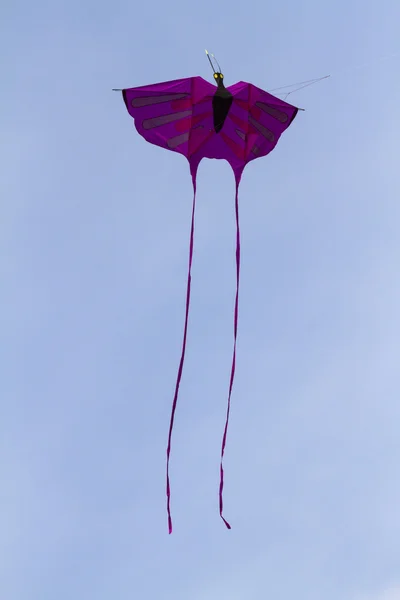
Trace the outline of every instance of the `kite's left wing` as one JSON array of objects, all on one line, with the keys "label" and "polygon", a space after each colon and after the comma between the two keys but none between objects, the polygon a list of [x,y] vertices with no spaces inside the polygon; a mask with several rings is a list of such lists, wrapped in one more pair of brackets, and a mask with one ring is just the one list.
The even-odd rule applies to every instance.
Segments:
[{"label": "kite's left wing", "polygon": [[167,149],[178,152],[189,158],[197,148],[197,144],[202,142],[204,138],[202,123],[206,117],[210,118],[212,114],[212,97],[215,91],[215,87],[200,77],[194,77],[122,90],[123,96],[128,112],[134,119],[137,131],[149,142]]}]

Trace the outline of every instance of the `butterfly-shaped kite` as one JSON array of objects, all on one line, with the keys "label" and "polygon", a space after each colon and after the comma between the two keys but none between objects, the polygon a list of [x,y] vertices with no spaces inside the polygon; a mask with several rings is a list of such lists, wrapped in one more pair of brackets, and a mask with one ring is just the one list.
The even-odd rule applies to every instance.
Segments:
[{"label": "butterfly-shaped kite", "polygon": [[249,83],[240,82],[226,88],[224,84],[224,77],[218,64],[216,70],[207,52],[213,70],[216,87],[198,76],[139,87],[120,90],[129,113],[133,117],[137,131],[148,142],[184,155],[189,162],[194,191],[191,226],[185,321],[183,343],[170,421],[167,451],[167,504],[169,532],[172,532],[170,501],[169,463],[172,431],[185,353],[189,310],[193,248],[197,169],[202,158],[226,159],[234,171],[236,186],[235,204],[236,216],[236,261],[237,283],[234,317],[234,343],[226,419],[221,451],[219,501],[220,515],[229,529],[229,523],[223,518],[223,502],[222,497],[224,478],[223,461],[229,418],[232,388],[235,370],[238,308],[240,254],[240,238],[238,200],[238,190],[243,170],[248,162],[266,155],[274,149],[281,135],[292,123],[299,109]]}]

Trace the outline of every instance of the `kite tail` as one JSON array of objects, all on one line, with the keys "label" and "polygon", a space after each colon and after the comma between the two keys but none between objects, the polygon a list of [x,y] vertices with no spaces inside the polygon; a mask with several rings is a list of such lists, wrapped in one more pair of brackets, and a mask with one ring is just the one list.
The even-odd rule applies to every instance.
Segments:
[{"label": "kite tail", "polygon": [[220,515],[228,529],[232,528],[223,515],[223,497],[224,477],[223,460],[226,443],[227,433],[229,421],[232,391],[235,372],[236,360],[236,348],[237,336],[238,314],[239,285],[240,267],[240,236],[238,195],[241,173],[235,175],[236,184],[235,203],[236,225],[236,293],[234,315],[234,341],[232,362],[229,389],[227,409],[226,418],[221,450],[220,473],[219,501]]},{"label": "kite tail", "polygon": [[196,170],[191,170],[193,186],[193,199],[191,223],[190,243],[189,252],[189,261],[187,285],[185,321],[181,357],[177,377],[175,391],[172,407],[168,437],[167,456],[167,465],[166,476],[167,480],[166,487],[169,535],[172,533],[172,522],[170,506],[170,494],[169,465],[172,433],[180,383],[181,379],[185,354],[189,312],[191,285],[191,270],[193,254],[194,232],[195,209],[196,203]]}]

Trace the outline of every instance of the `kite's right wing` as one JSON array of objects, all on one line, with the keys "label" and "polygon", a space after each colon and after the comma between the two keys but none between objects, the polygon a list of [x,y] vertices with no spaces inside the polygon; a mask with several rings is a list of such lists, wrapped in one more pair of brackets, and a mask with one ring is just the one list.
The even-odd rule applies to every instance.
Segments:
[{"label": "kite's right wing", "polygon": [[256,158],[266,155],[274,149],[281,135],[291,124],[299,109],[251,84],[244,82],[240,82],[228,88],[233,96],[233,103],[228,118],[234,124],[235,140],[242,149],[243,154],[241,155],[246,163]]}]

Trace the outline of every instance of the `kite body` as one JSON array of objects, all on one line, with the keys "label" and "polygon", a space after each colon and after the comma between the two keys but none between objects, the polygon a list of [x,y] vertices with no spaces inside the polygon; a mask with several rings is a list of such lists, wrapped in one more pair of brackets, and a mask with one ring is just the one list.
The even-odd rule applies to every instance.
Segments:
[{"label": "kite body", "polygon": [[234,343],[226,418],[221,450],[219,499],[220,516],[229,529],[229,524],[223,516],[223,490],[224,480],[223,459],[226,441],[236,360],[240,255],[240,242],[238,192],[240,180],[246,164],[255,159],[266,155],[274,149],[281,135],[290,125],[298,112],[297,108],[249,83],[240,82],[225,89],[223,82],[223,74],[214,72],[217,88],[200,77],[194,77],[139,87],[121,90],[129,114],[133,117],[137,131],[146,141],[185,156],[189,162],[194,190],[192,213],[186,303],[186,312],[182,351],[177,378],[170,422],[167,451],[167,504],[169,532],[173,532],[170,508],[170,491],[169,464],[172,431],[185,354],[191,286],[191,270],[193,251],[197,169],[202,158],[226,159],[233,169],[236,183],[235,210],[236,216],[236,293],[234,317]]},{"label": "kite body", "polygon": [[235,174],[236,181],[240,180],[244,168],[249,161],[266,155],[274,149],[281,135],[290,125],[298,112],[297,108],[247,82],[240,82],[227,88],[222,85],[214,86],[199,76],[123,90],[123,96],[129,114],[134,118],[136,129],[148,142],[182,154],[188,159],[192,175],[196,174],[199,163],[204,158],[228,160]]}]

